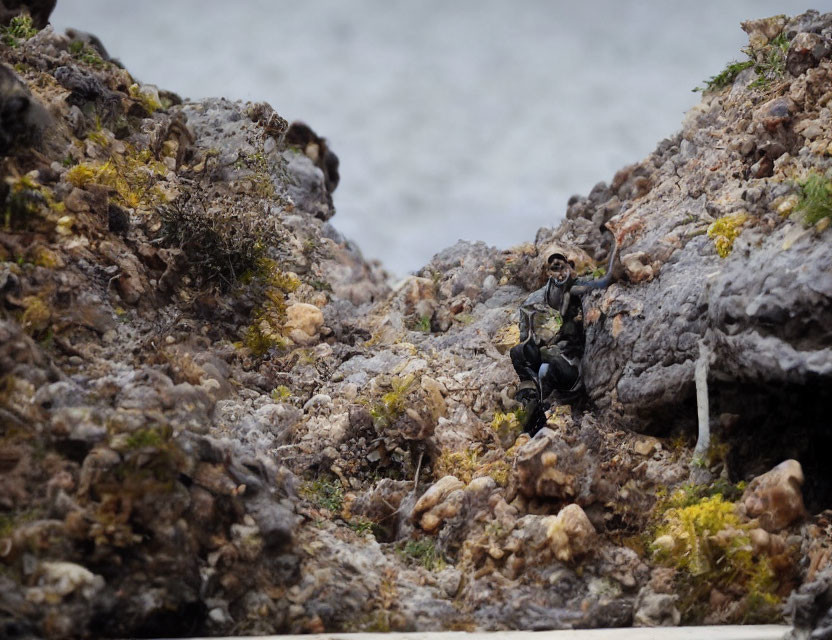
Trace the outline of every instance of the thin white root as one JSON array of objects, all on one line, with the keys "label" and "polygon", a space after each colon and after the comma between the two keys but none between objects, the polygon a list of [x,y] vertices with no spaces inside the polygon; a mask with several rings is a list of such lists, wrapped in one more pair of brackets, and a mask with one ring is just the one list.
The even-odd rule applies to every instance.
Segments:
[{"label": "thin white root", "polygon": [[414,491],[418,487],[419,477],[423,459],[424,451],[421,451],[419,457],[417,467],[414,480]]},{"label": "thin white root", "polygon": [[695,365],[695,381],[698,421],[698,437],[694,452],[694,461],[703,462],[706,458],[710,443],[709,414],[709,402],[707,381],[711,351],[702,338],[699,342],[699,356]]}]

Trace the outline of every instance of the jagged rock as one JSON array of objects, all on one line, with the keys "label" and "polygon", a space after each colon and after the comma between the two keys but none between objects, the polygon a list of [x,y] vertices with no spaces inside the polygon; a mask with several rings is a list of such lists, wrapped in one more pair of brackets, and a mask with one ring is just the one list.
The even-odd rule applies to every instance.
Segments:
[{"label": "jagged rock", "polygon": [[[825,221],[809,226],[802,222],[803,176],[828,170],[831,17],[811,12],[790,21],[775,18],[747,24],[757,64],[791,38],[785,74],[770,91],[759,88],[755,67],[738,75],[729,89],[707,91],[678,134],[660,143],[653,154],[569,201],[565,223],[512,250],[463,241],[445,250],[391,293],[385,272],[329,224],[338,169],[329,145],[309,128],[292,127],[268,105],[208,99],[192,102],[134,80],[91,38],[44,30],[16,47],[0,46],[0,83],[0,204],[4,213],[0,260],[0,633],[55,637],[313,633],[355,630],[539,629],[638,624],[675,624],[708,606],[723,620],[745,619],[738,585],[703,589],[694,605],[673,596],[692,578],[683,566],[659,566],[678,548],[679,534],[659,536],[650,550],[639,548],[665,500],[690,477],[684,433],[695,419],[693,369],[703,339],[714,354],[708,381],[712,421],[731,478],[753,478],[787,456],[799,459],[806,476],[801,493],[813,513],[827,507],[832,491],[825,478],[830,290]],[[613,247],[605,223],[623,243],[613,286],[585,297],[586,355],[581,367],[587,395],[551,407],[548,426],[533,439],[522,433],[516,374],[506,353],[518,340],[517,307],[544,279],[549,253],[561,252],[590,274]],[[769,601],[797,582],[822,576],[831,554],[828,514],[821,513],[799,527],[800,475],[793,467],[755,479],[739,504],[707,503],[742,522],[703,538],[715,551],[741,542],[751,564],[772,571]],[[826,627],[826,583],[798,592],[812,601],[804,626]],[[634,435],[628,428],[674,432],[672,441]]]},{"label": "jagged rock", "polygon": [[682,616],[676,607],[677,595],[662,593],[656,593],[649,587],[645,587],[639,593],[634,606],[633,625],[639,627],[672,626],[678,626]]},{"label": "jagged rock", "polygon": [[535,437],[518,449],[515,466],[519,489],[524,495],[566,500],[585,499],[589,494],[589,487],[592,477],[592,462],[585,445],[569,446],[550,429],[544,428],[537,433]]},{"label": "jagged rock", "polygon": [[595,530],[581,507],[575,504],[570,504],[559,511],[558,515],[546,519],[547,537],[550,545],[556,558],[564,562],[570,562],[588,552],[593,546],[596,534]]}]

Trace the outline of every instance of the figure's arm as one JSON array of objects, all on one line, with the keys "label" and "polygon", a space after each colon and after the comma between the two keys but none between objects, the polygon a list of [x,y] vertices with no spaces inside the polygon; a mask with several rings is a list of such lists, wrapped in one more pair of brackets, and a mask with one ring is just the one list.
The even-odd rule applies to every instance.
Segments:
[{"label": "figure's arm", "polygon": [[519,320],[520,342],[524,343],[530,339],[533,335],[532,331],[534,310],[523,306],[519,307]]},{"label": "figure's arm", "polygon": [[612,283],[613,277],[613,268],[618,252],[618,237],[613,233],[613,246],[606,272],[602,277],[592,280],[586,280],[578,279],[570,289],[570,293],[578,296],[582,296],[589,291],[606,288]]},{"label": "figure's arm", "polygon": [[518,319],[521,343],[527,342],[530,339],[534,340],[534,317],[541,307],[539,306],[545,302],[545,293],[548,285],[544,286],[530,294],[521,305],[518,310],[519,317]]}]

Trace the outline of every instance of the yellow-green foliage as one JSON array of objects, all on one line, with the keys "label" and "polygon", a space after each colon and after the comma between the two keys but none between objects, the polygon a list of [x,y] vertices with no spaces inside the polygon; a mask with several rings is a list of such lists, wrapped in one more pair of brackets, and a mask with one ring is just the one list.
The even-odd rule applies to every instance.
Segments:
[{"label": "yellow-green foliage", "polygon": [[805,181],[800,184],[801,192],[796,209],[803,213],[808,224],[814,224],[824,218],[832,217],[832,181],[819,173],[811,172]]},{"label": "yellow-green foliage", "polygon": [[759,76],[751,83],[752,87],[768,89],[772,82],[779,81],[786,73],[786,60],[790,42],[785,33],[781,33],[758,51],[747,51],[749,55],[756,58],[755,70]]},{"label": "yellow-green foliage", "polygon": [[9,191],[5,203],[2,203],[3,225],[6,229],[30,228],[35,220],[51,213],[60,214],[64,211],[64,204],[56,201],[51,190],[37,182],[34,172],[15,177],[7,178],[6,182],[9,186]]},{"label": "yellow-green foliage", "polygon": [[721,550],[713,548],[710,537],[728,527],[735,528],[740,527],[740,521],[735,512],[734,504],[726,501],[720,494],[702,499],[696,503],[683,507],[671,507],[664,514],[664,520],[657,532],[659,536],[670,535],[676,546],[671,550],[657,548],[657,554],[660,558],[666,555],[676,567],[695,575],[703,574],[712,570],[717,560],[721,558]]},{"label": "yellow-green foliage", "polygon": [[[777,591],[779,584],[769,557],[763,553],[754,556],[748,525],[742,522],[736,512],[736,506],[720,493],[700,497],[704,487],[685,487],[666,497],[661,496],[656,508],[655,540],[652,546],[655,560],[661,564],[677,569],[677,587],[680,597],[680,606],[685,622],[700,622],[706,611],[709,595],[713,588],[729,593],[743,592],[742,619],[737,621],[772,621],[779,616],[777,606],[780,601]],[[739,491],[739,487],[728,487],[735,493]]]},{"label": "yellow-green foliage", "polygon": [[130,434],[126,443],[128,448],[135,449],[145,447],[159,447],[163,445],[167,439],[169,439],[171,434],[162,432],[158,429],[150,428],[140,429]]},{"label": "yellow-green foliage", "polygon": [[710,238],[714,240],[715,247],[720,257],[725,258],[731,253],[735,239],[739,236],[742,226],[748,219],[748,214],[744,212],[740,212],[719,218],[708,227],[707,233]]},{"label": "yellow-green foliage", "polygon": [[[277,195],[270,173],[267,158],[261,150],[252,154],[241,156],[237,161],[236,168],[241,169],[249,169],[250,173],[243,178],[249,181],[253,188],[253,192],[265,198],[274,199]],[[313,250],[314,246],[310,248],[304,245],[304,253]]]},{"label": "yellow-green foliage", "polygon": [[51,317],[51,312],[48,305],[42,298],[35,296],[28,296],[22,299],[24,310],[21,319],[21,324],[24,330],[30,335],[35,335],[40,333],[48,328]]},{"label": "yellow-green foliage", "polygon": [[296,290],[301,283],[297,278],[280,270],[278,264],[271,259],[263,258],[258,261],[258,267],[254,278],[260,281],[263,288],[264,301],[252,314],[252,323],[246,331],[244,343],[253,354],[258,357],[264,355],[273,347],[285,347],[288,343],[283,334],[286,317],[286,295]]},{"label": "yellow-green foliage", "polygon": [[0,27],[0,40],[9,47],[17,47],[21,41],[29,39],[38,33],[38,29],[34,27],[30,16],[25,14],[13,17],[10,21],[8,26],[4,27]]},{"label": "yellow-green foliage", "polygon": [[487,475],[493,479],[498,485],[504,487],[508,485],[511,473],[511,465],[505,460],[501,459],[486,464],[482,466],[480,475]]},{"label": "yellow-green foliage", "polygon": [[35,247],[31,252],[33,265],[50,269],[54,269],[63,266],[63,262],[57,253],[46,247],[41,245],[42,246]]},{"label": "yellow-green foliage", "polygon": [[128,92],[131,97],[139,101],[148,113],[151,114],[157,110],[162,108],[162,104],[157,97],[154,90],[139,85],[135,83],[128,88]]},{"label": "yellow-green foliage", "polygon": [[153,155],[148,149],[136,151],[134,147],[128,145],[125,154],[111,154],[109,160],[103,164],[81,163],[69,169],[65,177],[69,183],[81,188],[91,183],[99,184],[112,188],[116,193],[116,200],[124,206],[134,209],[138,208],[149,209],[164,202],[164,196],[155,184],[159,176],[165,175],[166,169]]},{"label": "yellow-green foliage", "polygon": [[785,64],[789,46],[789,41],[785,33],[781,33],[762,46],[756,49],[749,47],[742,50],[749,58],[740,62],[734,61],[728,64],[722,72],[705,80],[705,87],[696,87],[694,91],[710,92],[719,91],[732,85],[737,76],[746,69],[753,67],[758,76],[749,86],[761,89],[768,89],[771,83],[782,78],[786,72]]},{"label": "yellow-green foliage", "polygon": [[383,429],[388,427],[403,414],[406,408],[406,403],[407,397],[412,389],[415,382],[415,376],[411,374],[402,378],[398,377],[394,377],[391,383],[391,390],[383,395],[380,402],[376,404],[369,410],[377,429]]},{"label": "yellow-green foliage", "polygon": [[744,70],[754,65],[753,59],[742,62],[732,62],[727,65],[723,71],[705,81],[705,87],[697,87],[693,90],[705,92],[718,91],[728,86],[732,85],[737,76]]},{"label": "yellow-green foliage", "polygon": [[491,426],[502,443],[512,443],[522,431],[526,413],[523,408],[519,408],[513,411],[505,413],[496,411],[492,420]]},{"label": "yellow-green foliage", "polygon": [[434,476],[440,478],[449,475],[453,475],[466,484],[470,483],[478,467],[477,461],[478,457],[478,453],[476,449],[469,448],[465,451],[453,451],[443,450],[439,457],[435,461],[433,466]]},{"label": "yellow-green foliage", "polygon": [[507,486],[511,471],[511,466],[504,458],[488,461],[481,460],[477,447],[472,447],[464,451],[453,451],[443,450],[439,457],[434,461],[433,468],[434,475],[437,479],[447,475],[453,475],[466,484],[470,483],[476,477],[490,476],[499,486]]},{"label": "yellow-green foliage", "polygon": [[291,391],[286,385],[281,385],[272,390],[271,394],[271,398],[276,402],[283,402],[291,397]]},{"label": "yellow-green foliage", "polygon": [[315,480],[306,482],[301,486],[300,491],[301,495],[312,502],[319,507],[326,509],[337,515],[341,513],[343,502],[343,489],[339,481],[322,478],[316,478]]}]

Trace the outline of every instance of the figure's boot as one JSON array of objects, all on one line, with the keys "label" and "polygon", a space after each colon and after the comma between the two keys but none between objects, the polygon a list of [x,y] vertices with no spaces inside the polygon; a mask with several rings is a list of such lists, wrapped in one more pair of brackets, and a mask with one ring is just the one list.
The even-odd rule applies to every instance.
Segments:
[{"label": "figure's boot", "polygon": [[523,422],[523,431],[533,436],[539,429],[540,415],[543,414],[543,419],[545,424],[545,413],[540,410],[540,405],[539,398],[540,394],[536,382],[531,380],[526,380],[521,382],[515,395],[514,399],[522,404],[525,415]]}]

